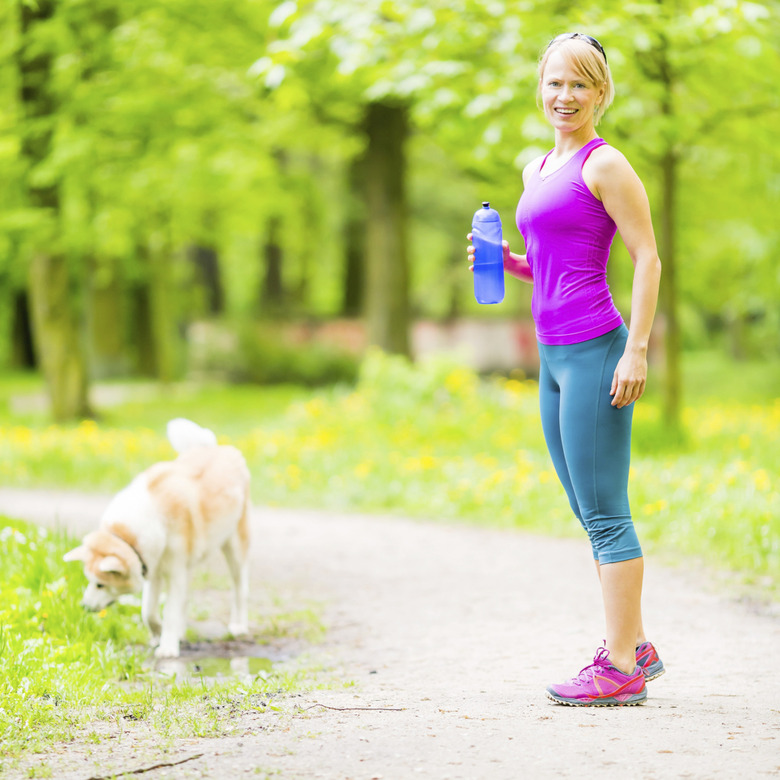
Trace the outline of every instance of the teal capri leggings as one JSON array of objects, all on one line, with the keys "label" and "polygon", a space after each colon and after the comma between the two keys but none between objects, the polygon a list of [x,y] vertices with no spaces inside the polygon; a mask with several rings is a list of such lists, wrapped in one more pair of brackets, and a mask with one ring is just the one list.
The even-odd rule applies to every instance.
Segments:
[{"label": "teal capri leggings", "polygon": [[618,409],[611,405],[610,389],[615,368],[624,350],[628,333],[624,324],[604,335],[578,344],[550,346],[539,344],[540,366],[540,411],[545,439],[558,476],[568,496],[571,507],[588,534],[595,558],[601,565],[642,557],[642,552],[632,521],[627,493],[633,404]]}]

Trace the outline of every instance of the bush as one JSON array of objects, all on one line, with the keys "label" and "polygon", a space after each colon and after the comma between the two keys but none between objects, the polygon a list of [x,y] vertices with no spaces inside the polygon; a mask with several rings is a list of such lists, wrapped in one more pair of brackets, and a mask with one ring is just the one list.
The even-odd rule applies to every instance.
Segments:
[{"label": "bush", "polygon": [[311,340],[297,342],[280,326],[250,322],[238,325],[234,332],[215,326],[202,331],[191,364],[196,372],[225,379],[233,383],[274,384],[295,384],[311,387],[354,382],[358,373],[359,362],[357,357],[335,346]]}]

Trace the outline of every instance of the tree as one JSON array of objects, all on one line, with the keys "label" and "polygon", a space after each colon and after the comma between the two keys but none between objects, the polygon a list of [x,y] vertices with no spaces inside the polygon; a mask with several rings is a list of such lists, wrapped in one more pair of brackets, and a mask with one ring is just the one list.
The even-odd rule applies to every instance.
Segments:
[{"label": "tree", "polygon": [[[34,357],[24,342],[24,307],[17,305],[38,255],[57,261],[42,268],[69,291],[56,300],[38,272],[34,299],[58,303],[40,307],[34,334],[54,392],[88,381],[84,369],[54,370],[51,355],[83,353],[84,330],[101,363],[90,366],[94,374],[131,364],[157,377],[174,378],[180,370],[187,322],[205,312],[207,295],[221,289],[218,316],[253,316],[259,309],[264,244],[273,245],[267,300],[285,299],[281,309],[260,305],[264,317],[361,311],[360,283],[371,290],[364,312],[374,341],[393,351],[407,351],[410,313],[475,311],[461,254],[468,222],[479,201],[490,199],[504,215],[505,234],[521,249],[508,217],[520,196],[522,164],[551,147],[552,133],[534,105],[537,55],[557,31],[585,29],[602,38],[618,81],[618,99],[599,130],[625,152],[649,187],[664,270],[661,321],[668,323],[667,416],[678,418],[682,392],[675,361],[697,318],[729,329],[736,352],[747,353],[758,332],[770,336],[780,317],[776,302],[777,143],[766,113],[777,116],[778,12],[777,2],[667,0],[647,3],[538,3],[526,0],[287,0],[160,0],[23,2],[33,15],[21,31],[22,0],[0,9],[0,93],[10,108],[0,116],[0,158],[5,176],[0,198],[0,338],[13,341],[20,361]],[[630,284],[618,241],[610,281],[623,309]],[[68,347],[63,349],[39,312],[66,312]],[[201,266],[193,264],[191,247],[206,249]]]},{"label": "tree", "polygon": [[[678,264],[683,215],[690,210],[685,201],[700,197],[704,181],[719,189],[721,182],[712,180],[698,151],[706,147],[732,156],[734,122],[757,109],[779,111],[780,103],[775,96],[768,101],[756,87],[764,81],[771,85],[779,71],[776,50],[760,58],[760,37],[768,35],[765,26],[771,19],[777,31],[777,5],[746,2],[718,2],[703,6],[687,0],[659,0],[649,3],[583,10],[583,20],[589,19],[612,35],[625,60],[619,66],[627,97],[619,100],[607,121],[625,140],[629,153],[654,180],[659,249],[663,267],[660,300],[665,342],[664,408],[666,421],[672,428],[680,428],[682,401],[680,302],[680,277],[687,271]],[[693,186],[682,187],[688,165],[703,165],[705,170],[696,171]]]},{"label": "tree", "polygon": [[25,129],[22,135],[22,153],[28,169],[28,201],[40,214],[43,241],[38,238],[31,247],[29,290],[36,346],[50,394],[54,419],[63,420],[89,415],[87,363],[81,328],[82,314],[79,303],[73,258],[69,257],[65,247],[55,239],[56,226],[62,220],[61,173],[52,159],[60,100],[53,66],[62,32],[56,12],[57,6],[55,0],[42,0],[35,4],[23,4],[20,9],[21,44],[18,55],[21,92],[20,101],[25,121]]},{"label": "tree", "polygon": [[188,298],[182,292],[195,268],[183,262],[185,247],[197,243],[214,246],[226,212],[241,210],[248,191],[265,192],[258,183],[267,149],[258,142],[257,103],[245,76],[251,48],[261,35],[270,4],[166,1],[153,7],[141,2],[49,0],[41,3],[15,3],[21,21],[16,50],[21,112],[26,121],[11,130],[22,137],[21,149],[28,166],[19,178],[25,183],[27,201],[12,204],[3,216],[3,238],[19,236],[17,259],[28,262],[35,337],[58,419],[88,414],[86,396],[89,377],[84,346],[85,316],[96,350],[134,345],[142,367],[164,380],[180,373],[179,336]]},{"label": "tree", "polygon": [[[449,142],[474,164],[474,157],[463,153],[463,146],[473,152],[475,141],[514,99],[516,91],[506,83],[506,74],[529,72],[535,52],[521,48],[522,32],[534,21],[534,11],[523,6],[524,14],[504,16],[503,9],[472,0],[390,3],[379,0],[308,0],[280,4],[269,20],[278,35],[252,69],[269,91],[327,121],[349,123],[363,131],[366,168],[366,315],[371,342],[387,350],[407,353],[410,306],[405,192],[407,188],[405,141],[413,126],[430,128],[441,122],[444,133],[454,133]],[[497,124],[491,134],[494,144],[501,135]],[[471,124],[464,126],[462,111],[471,116]]]}]

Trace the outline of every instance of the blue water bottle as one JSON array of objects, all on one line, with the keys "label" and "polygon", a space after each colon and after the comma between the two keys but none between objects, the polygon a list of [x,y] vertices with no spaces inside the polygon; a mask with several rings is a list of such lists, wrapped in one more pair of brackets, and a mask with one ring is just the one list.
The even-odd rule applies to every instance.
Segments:
[{"label": "blue water bottle", "polygon": [[482,207],[475,213],[472,223],[472,242],[475,250],[474,259],[474,289],[476,300],[481,304],[494,304],[502,302],[505,294],[501,221],[498,212],[490,208],[489,202],[483,202]]}]

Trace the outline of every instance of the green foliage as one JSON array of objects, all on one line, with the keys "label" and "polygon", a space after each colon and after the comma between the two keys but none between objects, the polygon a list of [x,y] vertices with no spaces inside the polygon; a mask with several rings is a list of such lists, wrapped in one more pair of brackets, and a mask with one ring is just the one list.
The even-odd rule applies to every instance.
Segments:
[{"label": "green foliage", "polygon": [[[536,383],[520,376],[482,380],[471,371],[446,361],[432,361],[416,367],[403,359],[372,352],[363,365],[356,387],[304,395],[282,413],[268,415],[261,400],[268,390],[209,389],[199,404],[197,393],[189,400],[192,418],[214,428],[223,442],[233,443],[244,452],[253,475],[253,498],[261,504],[400,513],[434,519],[472,522],[574,536],[580,534],[546,452],[539,420]],[[780,498],[774,465],[780,413],[775,386],[753,383],[753,393],[746,397],[738,384],[723,382],[724,364],[702,361],[692,364],[690,384],[697,392],[698,403],[685,410],[683,438],[671,435],[661,420],[660,404],[652,395],[641,400],[636,408],[630,497],[641,537],[663,552],[698,555],[716,564],[780,582]],[[122,428],[123,409],[112,411],[115,428],[86,424],[73,428],[0,427],[0,473],[4,482],[17,485],[66,484],[72,487],[117,489],[152,461],[174,457],[161,432]],[[167,399],[148,403],[146,417],[159,420],[177,415],[176,404]],[[136,402],[127,421],[144,418],[143,406]],[[712,386],[718,386],[722,400],[713,399]]]},{"label": "green foliage", "polygon": [[[335,314],[342,299],[345,219],[356,207],[344,172],[366,143],[361,124],[366,101],[393,98],[411,103],[415,134],[409,148],[413,229],[410,261],[413,308],[422,315],[446,316],[455,310],[477,312],[467,284],[458,282],[469,219],[478,201],[488,197],[504,215],[505,234],[517,249],[521,241],[511,225],[523,164],[552,145],[551,133],[535,107],[535,60],[553,34],[569,28],[587,29],[603,39],[617,82],[617,99],[600,129],[604,136],[626,153],[650,191],[656,216],[660,215],[659,156],[671,149],[679,159],[680,191],[674,205],[680,266],[678,275],[690,343],[702,344],[723,332],[734,355],[777,354],[778,313],[772,299],[777,280],[777,146],[771,128],[780,108],[776,94],[780,9],[776,1],[591,2],[555,5],[525,0],[409,0],[306,0],[278,3],[271,0],[164,0],[158,3],[58,0],[51,21],[22,35],[18,0],[0,9],[0,157],[5,177],[0,199],[0,363],[9,361],[11,294],[27,286],[27,263],[37,247],[68,254],[75,295],[89,315],[95,291],[117,282],[125,352],[129,352],[143,315],[128,304],[144,285],[168,285],[171,299],[158,304],[170,319],[161,340],[173,340],[174,323],[198,317],[196,273],[183,259],[192,245],[216,250],[228,314],[239,317],[256,311],[264,243],[272,220],[281,219],[286,310],[302,316]],[[47,88],[54,112],[42,120],[26,119],[20,99],[20,68],[25,51],[51,56],[55,73]],[[56,185],[61,206],[58,213],[32,206],[27,193],[31,185]],[[52,130],[50,153],[31,168],[23,143],[42,129]],[[628,300],[632,266],[619,252],[612,285],[618,299]],[[516,311],[528,312],[524,292],[517,295]],[[155,271],[173,264],[167,280]],[[93,317],[89,331],[106,328]]]}]

